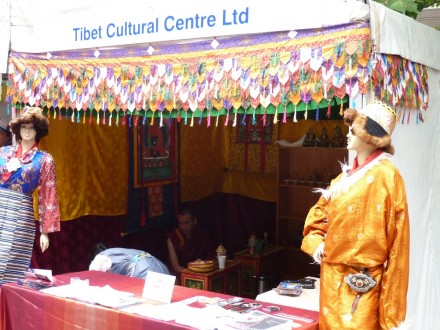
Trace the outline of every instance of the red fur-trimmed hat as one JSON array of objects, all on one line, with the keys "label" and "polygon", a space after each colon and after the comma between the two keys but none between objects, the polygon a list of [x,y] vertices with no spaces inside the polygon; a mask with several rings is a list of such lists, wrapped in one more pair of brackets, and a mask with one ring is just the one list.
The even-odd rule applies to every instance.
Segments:
[{"label": "red fur-trimmed hat", "polygon": [[378,148],[382,149],[390,154],[394,154],[394,148],[391,144],[391,135],[394,129],[396,122],[395,110],[383,102],[376,100],[367,105],[362,109],[358,111],[349,108],[344,111],[344,122],[349,126],[351,126],[352,134],[358,137],[365,142]]}]

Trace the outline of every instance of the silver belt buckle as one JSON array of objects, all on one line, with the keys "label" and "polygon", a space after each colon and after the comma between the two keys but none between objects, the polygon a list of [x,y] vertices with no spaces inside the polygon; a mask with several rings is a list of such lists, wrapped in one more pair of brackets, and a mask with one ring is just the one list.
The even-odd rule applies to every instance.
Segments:
[{"label": "silver belt buckle", "polygon": [[362,273],[359,273],[355,274],[348,274],[344,279],[345,281],[351,289],[355,291],[360,293],[364,293],[369,291],[375,287],[377,283],[377,281],[368,274]]}]

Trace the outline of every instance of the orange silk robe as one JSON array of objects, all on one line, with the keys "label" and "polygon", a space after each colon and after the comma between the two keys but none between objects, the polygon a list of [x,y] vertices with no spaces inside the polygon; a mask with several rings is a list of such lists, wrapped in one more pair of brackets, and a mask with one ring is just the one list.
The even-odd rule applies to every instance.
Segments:
[{"label": "orange silk robe", "polygon": [[[348,177],[346,169],[335,179],[327,190],[323,190],[319,201],[310,209],[305,223],[304,236],[301,249],[312,256],[320,243],[324,242],[324,255],[321,266],[320,319],[320,330],[331,329],[391,329],[405,321],[409,266],[409,219],[404,182],[396,167],[387,159],[389,155],[384,153]],[[359,273],[360,267],[369,269],[371,275],[378,283],[371,291],[362,294],[356,310],[351,312],[353,302],[357,293],[349,288],[343,279],[349,274]]]}]

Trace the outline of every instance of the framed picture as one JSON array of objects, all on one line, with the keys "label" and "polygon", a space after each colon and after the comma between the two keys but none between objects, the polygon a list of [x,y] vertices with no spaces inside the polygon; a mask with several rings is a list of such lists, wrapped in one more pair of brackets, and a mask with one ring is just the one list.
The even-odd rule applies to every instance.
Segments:
[{"label": "framed picture", "polygon": [[261,140],[264,139],[264,144],[272,144],[272,133],[273,125],[271,121],[266,122],[266,125],[264,126],[260,124],[252,125],[249,119],[246,125],[237,125],[236,143],[259,144],[263,141]]},{"label": "framed picture", "polygon": [[155,121],[153,125],[139,125],[133,129],[134,135],[134,187],[137,188],[161,184],[165,184],[175,182],[176,178],[177,164],[175,135],[176,137],[176,129],[171,120],[163,120],[163,125],[160,126],[159,121]]}]

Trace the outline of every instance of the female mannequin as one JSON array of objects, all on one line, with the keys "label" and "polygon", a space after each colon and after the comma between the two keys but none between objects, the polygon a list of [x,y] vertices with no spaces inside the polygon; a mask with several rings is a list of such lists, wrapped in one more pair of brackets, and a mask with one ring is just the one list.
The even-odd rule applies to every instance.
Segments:
[{"label": "female mannequin", "polygon": [[49,153],[38,149],[38,143],[40,139],[48,134],[49,121],[42,113],[41,107],[25,107],[21,116],[10,121],[9,125],[13,134],[15,134],[17,145],[0,148],[0,208],[1,212],[0,219],[0,284],[11,282],[24,277],[24,271],[29,267],[35,235],[34,213],[32,199],[32,193],[39,187],[38,198],[41,236],[40,237],[40,248],[43,253],[49,246],[48,234],[60,230],[60,216],[56,185],[55,162]]},{"label": "female mannequin", "polygon": [[347,137],[347,148],[357,153],[352,167],[344,166],[341,174],[333,180],[328,190],[321,190],[322,195],[315,206],[310,210],[306,220],[302,245],[302,250],[312,256],[321,266],[320,319],[320,329],[395,329],[404,326],[409,267],[409,221],[405,189],[403,180],[395,166],[389,160],[394,152],[391,142],[391,135],[396,122],[394,110],[385,104],[376,101],[366,106],[358,112],[348,108],[344,114],[344,121],[350,128]]}]

